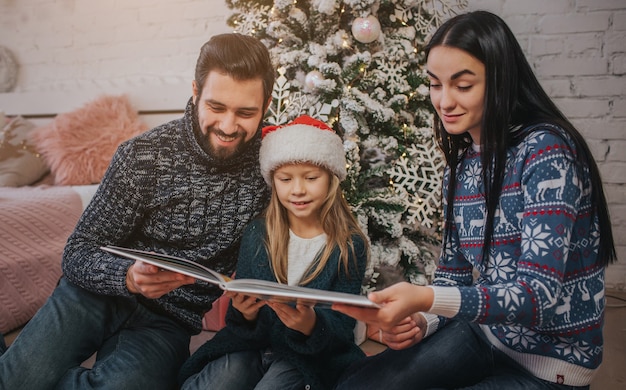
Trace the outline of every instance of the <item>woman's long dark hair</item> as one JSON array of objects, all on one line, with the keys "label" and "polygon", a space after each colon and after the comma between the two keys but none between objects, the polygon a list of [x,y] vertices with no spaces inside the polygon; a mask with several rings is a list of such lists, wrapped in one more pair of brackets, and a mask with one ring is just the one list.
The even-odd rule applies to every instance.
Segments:
[{"label": "woman's long dark hair", "polygon": [[[598,262],[604,266],[615,261],[616,256],[608,209],[598,168],[583,137],[555,105],[538,82],[513,33],[500,17],[485,11],[475,11],[453,17],[444,23],[435,33],[425,49],[426,57],[435,46],[446,46],[461,49],[481,61],[485,67],[486,84],[480,140],[481,144],[482,177],[485,188],[485,197],[487,209],[482,257],[487,260],[494,230],[493,224],[495,211],[499,201],[504,175],[507,148],[514,142],[512,129],[520,126],[525,127],[542,122],[551,123],[564,129],[574,142],[579,160],[590,169],[594,210],[599,219],[600,243]],[[469,133],[453,135],[447,133],[439,118],[435,123],[435,131],[450,170],[447,200],[447,216],[444,241],[450,240],[453,202],[456,184],[456,172],[460,156],[473,143]]]}]

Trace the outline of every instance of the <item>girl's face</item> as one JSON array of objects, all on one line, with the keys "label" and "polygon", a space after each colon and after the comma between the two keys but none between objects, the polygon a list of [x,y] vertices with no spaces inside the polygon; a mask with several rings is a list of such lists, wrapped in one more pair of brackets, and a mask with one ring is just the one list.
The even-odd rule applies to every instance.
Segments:
[{"label": "girl's face", "polygon": [[458,135],[469,132],[474,143],[480,144],[481,121],[482,121],[486,85],[484,64],[477,59],[461,49],[443,46],[437,46],[431,49],[427,61],[427,71],[430,81],[430,99],[447,132],[454,135]]},{"label": "girl's face", "polygon": [[320,216],[320,211],[328,194],[330,183],[330,173],[325,169],[315,165],[307,163],[285,164],[274,171],[273,178],[274,187],[278,198],[283,207],[287,210],[290,224],[293,230],[295,226],[301,226],[304,224],[317,227],[321,227]]}]

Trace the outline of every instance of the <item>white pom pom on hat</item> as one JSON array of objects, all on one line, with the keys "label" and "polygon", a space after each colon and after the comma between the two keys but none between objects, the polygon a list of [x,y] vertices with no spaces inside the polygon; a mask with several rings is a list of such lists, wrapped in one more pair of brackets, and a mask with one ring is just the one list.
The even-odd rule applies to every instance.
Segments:
[{"label": "white pom pom on hat", "polygon": [[309,163],[326,168],[333,173],[342,181],[347,177],[345,152],[342,139],[325,123],[305,115],[297,118],[285,125],[279,126],[268,126],[263,128],[263,138],[259,156],[261,173],[268,185],[271,185],[272,173],[282,165],[293,163]]}]

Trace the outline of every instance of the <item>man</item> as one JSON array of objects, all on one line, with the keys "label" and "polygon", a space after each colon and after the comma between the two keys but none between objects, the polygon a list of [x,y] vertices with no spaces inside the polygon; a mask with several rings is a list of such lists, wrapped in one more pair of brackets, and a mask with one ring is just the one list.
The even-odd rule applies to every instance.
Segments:
[{"label": "man", "polygon": [[[270,102],[275,75],[267,49],[257,39],[237,34],[224,34],[212,37],[202,48],[196,66],[193,94],[182,118],[157,127],[121,145],[114,157],[92,201],[85,211],[68,241],[63,256],[63,276],[53,294],[0,359],[0,389],[92,389],[166,389],[175,388],[178,368],[188,356],[190,335],[200,331],[202,316],[221,293],[219,289],[183,275],[161,270],[150,265],[121,258],[100,250],[100,246],[115,245],[162,252],[195,260],[223,273],[232,273],[235,268],[240,236],[246,224],[265,207],[270,194],[258,167],[261,122]],[[96,351],[97,359],[91,370],[79,365]]]}]

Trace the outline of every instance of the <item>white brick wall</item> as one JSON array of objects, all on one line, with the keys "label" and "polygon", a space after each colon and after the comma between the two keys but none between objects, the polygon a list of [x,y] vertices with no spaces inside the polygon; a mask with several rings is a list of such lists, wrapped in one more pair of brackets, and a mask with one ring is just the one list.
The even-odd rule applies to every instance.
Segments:
[{"label": "white brick wall", "polygon": [[199,47],[213,34],[230,30],[225,22],[231,12],[221,0],[133,0],[115,1],[63,0],[22,0],[0,2],[0,45],[7,47],[12,51],[20,65],[19,80],[14,92],[53,91],[68,91],[89,89],[130,88],[143,85],[186,84],[191,89],[193,70]]},{"label": "white brick wall", "polygon": [[[146,86],[177,85],[191,86],[194,65],[199,47],[213,34],[230,31],[225,22],[231,13],[222,0],[134,0],[114,1],[66,0],[22,0],[0,2],[0,45],[11,49],[21,67],[15,92],[88,91],[127,90]],[[610,207],[618,252],[619,262],[607,270],[608,287],[626,289],[626,76],[626,0],[469,0],[469,9],[487,9],[502,16],[516,34],[542,84],[558,105],[586,137],[600,166]]]},{"label": "white brick wall", "polygon": [[604,189],[609,202],[619,262],[607,269],[607,287],[625,289],[626,282],[626,77],[626,0],[469,0],[469,9],[485,9],[497,13],[505,19],[517,36],[541,83],[560,108],[574,123],[586,138],[598,163],[605,185]]}]

